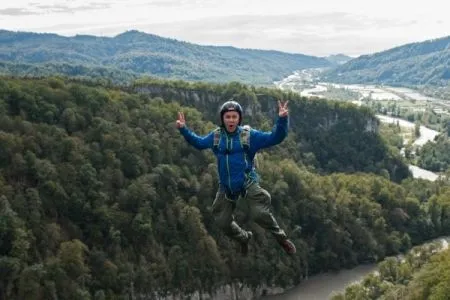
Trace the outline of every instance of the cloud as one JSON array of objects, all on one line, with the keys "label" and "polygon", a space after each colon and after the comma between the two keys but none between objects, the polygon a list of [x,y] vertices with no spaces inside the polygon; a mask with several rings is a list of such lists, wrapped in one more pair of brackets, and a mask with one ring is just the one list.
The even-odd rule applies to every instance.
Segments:
[{"label": "cloud", "polygon": [[[162,30],[173,33],[180,32],[181,28],[185,32],[191,32],[198,35],[231,35],[235,33],[247,32],[252,35],[258,35],[272,30],[288,31],[294,34],[300,34],[304,35],[313,34],[317,34],[322,37],[332,36],[354,32],[359,32],[374,29],[380,30],[404,25],[401,21],[385,19],[370,19],[344,13],[326,13],[322,14],[300,14],[269,16],[263,16],[245,15],[216,18],[203,18],[198,20],[177,22],[160,24]],[[157,24],[152,26],[159,26]]]},{"label": "cloud", "polygon": [[73,13],[79,11],[92,10],[101,9],[105,9],[110,7],[110,4],[106,3],[93,2],[82,5],[74,6],[56,4],[54,5],[45,5],[37,4],[35,7],[48,13]]},{"label": "cloud", "polygon": [[35,15],[55,13],[74,13],[80,11],[94,10],[101,9],[105,9],[111,7],[111,4],[107,3],[95,2],[92,2],[83,4],[80,5],[50,4],[30,3],[27,8],[19,7],[15,7],[0,9],[0,15],[14,16]]},{"label": "cloud", "polygon": [[36,13],[23,8],[6,8],[4,9],[0,9],[0,15],[12,16],[31,15]]},{"label": "cloud", "polygon": [[345,13],[334,13],[294,14],[267,16],[242,15],[219,18],[205,18],[200,20],[179,22],[163,24],[150,24],[146,26],[140,26],[140,29],[149,32],[205,45],[220,45],[227,46],[232,45],[243,48],[275,49],[293,53],[301,53],[315,55],[328,55],[334,53],[346,53],[350,55],[355,55],[387,49],[394,39],[383,34],[395,28],[401,28],[407,25],[406,22],[395,19],[371,18]]},{"label": "cloud", "polygon": [[142,4],[146,6],[167,7],[177,7],[181,5],[186,4],[187,1],[183,0],[157,0],[153,1],[149,1],[145,3]]}]

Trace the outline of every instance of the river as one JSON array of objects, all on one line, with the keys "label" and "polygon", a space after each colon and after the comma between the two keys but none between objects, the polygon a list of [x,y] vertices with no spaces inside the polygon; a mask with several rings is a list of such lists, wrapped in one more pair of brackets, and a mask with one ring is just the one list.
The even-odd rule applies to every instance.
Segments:
[{"label": "river", "polygon": [[[337,272],[330,272],[312,276],[307,280],[282,294],[276,295],[271,295],[260,298],[260,300],[326,300],[331,298],[335,294],[339,292],[343,292],[348,285],[361,280],[370,273],[376,271],[377,265],[375,264],[369,264],[365,265],[360,265],[352,269],[344,270]],[[428,241],[422,244],[423,245],[429,244],[438,241],[440,241],[442,247],[441,250],[447,249],[449,247],[450,237],[447,236]],[[403,257],[403,255],[399,255],[398,257]]]},{"label": "river", "polygon": [[[413,145],[420,147],[429,141],[433,141],[436,136],[439,135],[439,132],[426,127],[421,125],[420,128],[420,137],[413,142]],[[419,167],[414,165],[408,165],[409,169],[411,172],[414,178],[419,178],[434,181],[439,178],[439,175],[435,173],[425,169]],[[413,129],[415,126],[415,124],[406,120],[401,119],[393,117],[382,115],[375,115],[381,122],[399,124],[399,126],[403,127],[407,127]]]},{"label": "river", "polygon": [[352,269],[346,270],[342,270],[338,272],[330,272],[312,276],[307,280],[295,287],[282,294],[262,297],[261,300],[295,300],[299,299],[310,300],[323,300],[330,299],[333,294],[337,292],[342,291],[349,285],[354,282],[361,280],[362,278],[376,269],[376,264],[369,264],[367,265],[360,265]]},{"label": "river", "polygon": [[[421,125],[420,128],[420,137],[414,141],[413,145],[422,146],[427,142],[429,141],[433,141],[436,136],[439,135],[439,132],[426,127]],[[398,122],[399,126],[403,127],[407,127],[413,129],[415,126],[415,124],[406,120],[401,119],[397,118],[378,114],[378,115],[375,116],[382,122],[387,123],[392,123],[396,124]]]}]

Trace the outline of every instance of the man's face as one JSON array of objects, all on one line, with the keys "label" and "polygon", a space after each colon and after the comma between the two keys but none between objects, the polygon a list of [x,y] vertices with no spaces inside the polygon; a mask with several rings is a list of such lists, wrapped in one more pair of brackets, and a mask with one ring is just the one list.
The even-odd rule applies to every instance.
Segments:
[{"label": "man's face", "polygon": [[239,123],[239,113],[235,111],[227,111],[223,116],[223,121],[226,128],[228,132],[234,132],[236,129]]}]

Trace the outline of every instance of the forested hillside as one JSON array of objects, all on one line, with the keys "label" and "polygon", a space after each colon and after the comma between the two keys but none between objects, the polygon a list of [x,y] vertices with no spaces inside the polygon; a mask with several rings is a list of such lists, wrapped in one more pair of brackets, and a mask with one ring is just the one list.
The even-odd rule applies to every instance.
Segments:
[{"label": "forested hillside", "polygon": [[78,64],[52,62],[44,63],[26,63],[6,62],[0,60],[0,75],[12,75],[18,77],[27,77],[31,78],[44,77],[50,77],[60,75],[68,76],[82,80],[95,80],[99,82],[120,84],[123,85],[127,84],[140,77],[141,75],[129,70],[124,70],[114,67],[95,66]]},{"label": "forested hillside", "polygon": [[384,51],[369,55],[363,55],[331,70],[324,76],[323,80],[327,80],[332,82],[351,83],[374,84],[403,85],[403,86],[424,85],[440,86],[444,87],[450,85],[450,36],[443,38],[408,44],[397,47]]},{"label": "forested hillside", "polygon": [[218,82],[226,82],[234,80],[255,84],[269,85],[299,69],[331,66],[333,63],[327,59],[299,54],[230,47],[203,46],[136,31],[128,31],[111,38],[83,35],[79,35],[72,37],[66,37],[53,34],[43,34],[24,32],[16,32],[0,30],[0,74],[27,76],[31,75],[38,76],[53,74],[101,78],[106,77],[117,82],[125,82],[131,77],[146,75],[164,78],[170,78],[197,81]]},{"label": "forested hillside", "polygon": [[[293,94],[282,94],[279,90],[259,89],[234,83],[223,85],[189,84],[184,82],[142,81],[127,89],[59,78],[23,79],[1,78],[0,88],[0,299],[119,299],[170,294],[185,295],[198,291],[213,294],[218,287],[237,281],[254,288],[264,285],[287,286],[300,282],[304,277],[325,270],[349,267],[364,261],[373,261],[409,248],[413,244],[449,232],[450,217],[445,182],[429,182],[410,179],[404,162],[390,151],[377,134],[377,121],[369,111],[340,103],[321,101],[312,102]],[[274,213],[297,245],[298,254],[288,258],[273,239],[240,214],[237,219],[256,233],[247,258],[236,255],[237,246],[224,237],[212,222],[210,207],[217,188],[216,165],[211,151],[198,151],[187,145],[174,126],[178,110],[184,110],[188,126],[202,134],[213,128],[219,103],[233,95],[245,106],[245,122],[259,128],[270,130],[275,119],[277,99],[290,99],[291,129],[284,143],[262,154],[260,170],[263,185],[271,191]],[[251,276],[256,272],[265,276]],[[238,207],[245,211],[245,204]]]}]

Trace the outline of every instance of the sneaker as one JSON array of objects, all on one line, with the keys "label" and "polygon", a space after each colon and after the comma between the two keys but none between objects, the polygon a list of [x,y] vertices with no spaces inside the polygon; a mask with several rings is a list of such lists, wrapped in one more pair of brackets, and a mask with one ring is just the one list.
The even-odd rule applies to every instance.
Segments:
[{"label": "sneaker", "polygon": [[295,254],[296,252],[296,248],[293,242],[288,239],[285,239],[279,242],[279,243],[287,254]]},{"label": "sneaker", "polygon": [[251,231],[247,231],[247,239],[244,241],[240,243],[241,250],[241,254],[244,256],[247,256],[249,249],[249,242],[252,238],[253,237],[253,233]]}]

